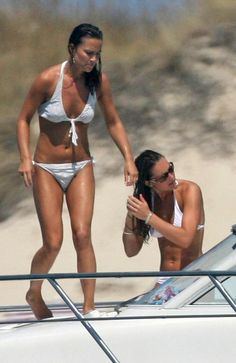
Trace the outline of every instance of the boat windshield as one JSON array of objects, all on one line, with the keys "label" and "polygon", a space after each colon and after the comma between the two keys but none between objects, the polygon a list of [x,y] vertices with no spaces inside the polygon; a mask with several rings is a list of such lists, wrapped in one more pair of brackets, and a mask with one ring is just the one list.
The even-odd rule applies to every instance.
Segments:
[{"label": "boat windshield", "polygon": [[[232,234],[190,264],[181,271],[196,271],[219,270],[230,270],[235,269],[236,265],[236,236]],[[168,301],[202,277],[196,276],[178,276],[176,277],[171,277],[158,287],[155,287],[150,291],[146,293],[128,301],[127,304],[138,304],[161,305]]]}]

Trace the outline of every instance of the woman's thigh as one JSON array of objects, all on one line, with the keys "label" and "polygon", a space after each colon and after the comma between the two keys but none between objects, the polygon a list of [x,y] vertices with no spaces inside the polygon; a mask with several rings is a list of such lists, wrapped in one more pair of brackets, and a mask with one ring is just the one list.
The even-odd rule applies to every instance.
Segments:
[{"label": "woman's thigh", "polygon": [[51,240],[53,237],[57,239],[62,239],[63,230],[62,223],[62,213],[63,199],[64,193],[60,186],[56,180],[53,175],[39,167],[40,166],[35,166],[35,172],[33,180],[33,192],[36,209],[38,216],[44,240]]},{"label": "woman's thigh", "polygon": [[94,202],[95,186],[93,167],[92,163],[86,165],[76,176],[72,181],[67,190],[66,195],[66,199],[68,208],[70,215],[71,220],[72,230],[81,229],[87,228],[90,229],[93,213]]}]

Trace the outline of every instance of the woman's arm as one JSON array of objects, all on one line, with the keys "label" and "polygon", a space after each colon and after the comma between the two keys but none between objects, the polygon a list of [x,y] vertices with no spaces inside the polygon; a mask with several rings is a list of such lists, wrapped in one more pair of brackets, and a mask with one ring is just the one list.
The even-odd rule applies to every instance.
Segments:
[{"label": "woman's arm", "polygon": [[130,214],[128,213],[127,212],[123,234],[123,241],[125,252],[128,257],[132,257],[138,254],[141,249],[143,245],[143,237],[137,234],[136,225],[136,218]]},{"label": "woman's arm", "polygon": [[34,114],[39,106],[45,99],[47,94],[48,82],[48,77],[43,72],[34,82],[25,100],[17,121],[17,136],[18,146],[20,157],[20,164],[18,169],[19,173],[23,176],[25,185],[28,186],[32,185],[32,176],[34,169],[32,163],[32,157],[30,147],[30,123]]},{"label": "woman's arm", "polygon": [[[177,246],[183,248],[188,248],[191,244],[195,236],[197,231],[197,227],[201,218],[203,208],[203,204],[201,190],[195,183],[191,183],[186,189],[184,193],[184,197],[183,218],[181,227],[177,227],[165,221],[152,212],[151,216],[149,219],[148,224],[153,228],[158,230],[165,238],[173,243]],[[139,199],[132,196],[128,198],[128,209],[131,214],[140,219],[145,220],[151,211],[150,211],[149,207],[144,198],[141,195]]]},{"label": "woman's arm", "polygon": [[137,179],[138,173],[133,160],[133,156],[127,134],[123,124],[117,112],[112,98],[112,94],[110,84],[108,77],[104,74],[102,74],[102,79],[100,88],[98,92],[98,101],[104,116],[108,130],[112,138],[118,147],[124,158],[125,162],[124,173],[125,177],[125,181],[127,185],[132,185]]}]

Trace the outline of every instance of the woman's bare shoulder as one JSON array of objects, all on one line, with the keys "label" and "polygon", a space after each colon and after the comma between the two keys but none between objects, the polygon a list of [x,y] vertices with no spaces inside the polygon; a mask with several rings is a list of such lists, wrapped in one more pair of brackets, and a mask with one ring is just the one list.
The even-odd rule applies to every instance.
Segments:
[{"label": "woman's bare shoulder", "polygon": [[109,82],[109,78],[106,72],[102,72],[101,75],[101,82]]},{"label": "woman's bare shoulder", "polygon": [[109,79],[107,74],[103,72],[101,74],[101,81],[99,86],[97,90],[96,89],[98,99],[102,96],[111,94],[111,88]]},{"label": "woman's bare shoulder", "polygon": [[57,64],[49,67],[43,70],[38,76],[36,80],[41,81],[45,83],[49,83],[55,81],[59,77],[60,73],[61,64]]},{"label": "woman's bare shoulder", "polygon": [[34,92],[32,93],[38,92],[46,95],[47,97],[47,94],[51,94],[52,91],[55,87],[55,85],[59,77],[60,73],[60,64],[49,67],[38,74],[38,75],[34,81],[31,88],[31,93]]},{"label": "woman's bare shoulder", "polygon": [[178,185],[177,189],[179,189],[179,192],[184,194],[193,193],[200,193],[201,195],[201,189],[199,185],[195,182],[190,180],[180,179],[178,179]]}]

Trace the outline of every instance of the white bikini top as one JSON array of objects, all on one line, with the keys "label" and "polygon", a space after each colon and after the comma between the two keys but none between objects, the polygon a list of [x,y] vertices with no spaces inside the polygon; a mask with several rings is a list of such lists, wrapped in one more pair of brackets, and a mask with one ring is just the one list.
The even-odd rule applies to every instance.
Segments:
[{"label": "white bikini top", "polygon": [[61,66],[60,75],[54,92],[51,98],[47,101],[42,104],[38,107],[38,115],[50,121],[56,123],[67,121],[71,123],[70,134],[72,138],[72,142],[74,145],[78,145],[77,142],[78,137],[75,126],[75,122],[81,122],[85,124],[91,122],[94,116],[95,110],[96,98],[96,94],[94,90],[94,94],[89,93],[88,99],[86,104],[83,110],[80,115],[75,118],[69,118],[66,114],[63,104],[62,95],[62,91],[64,75],[64,68],[68,61],[64,61]]},{"label": "white bikini top", "polygon": [[[178,203],[175,196],[175,192],[174,194],[174,218],[173,225],[177,227],[181,227],[182,226],[182,222],[183,214],[179,207]],[[150,232],[151,236],[158,238],[160,238],[164,236],[157,230],[153,228],[151,228]],[[152,210],[154,210],[154,205],[152,206]],[[153,203],[154,204],[154,200]]]},{"label": "white bikini top", "polygon": [[[174,194],[174,218],[173,225],[177,227],[181,227],[182,225],[183,214],[182,211],[181,211],[176,198],[175,193]],[[153,228],[151,228],[150,231],[150,235],[154,237],[159,238],[163,237],[163,235],[157,230]],[[200,230],[204,228],[204,224],[198,224],[197,226],[197,230]],[[152,210],[154,210],[154,198],[152,198]]]}]

